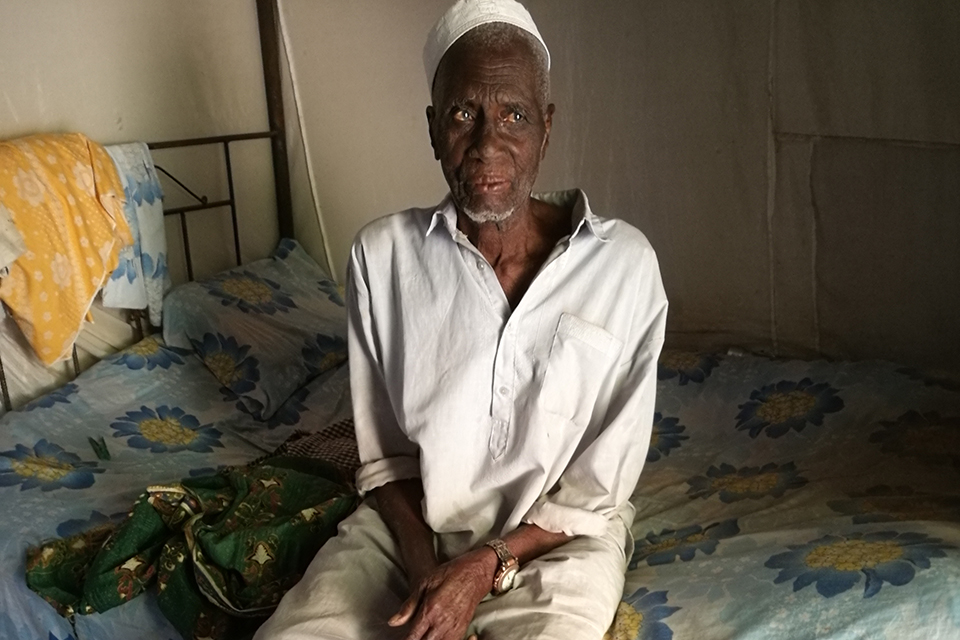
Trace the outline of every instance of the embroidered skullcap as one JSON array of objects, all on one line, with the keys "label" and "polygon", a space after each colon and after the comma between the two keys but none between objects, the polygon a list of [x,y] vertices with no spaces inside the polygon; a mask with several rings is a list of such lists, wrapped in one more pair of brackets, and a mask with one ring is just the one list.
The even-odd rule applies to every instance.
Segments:
[{"label": "embroidered skullcap", "polygon": [[513,0],[457,0],[438,21],[429,33],[423,53],[423,58],[428,84],[431,89],[437,69],[444,54],[457,40],[469,31],[483,24],[498,22],[510,24],[531,34],[540,42],[546,54],[546,62],[548,72],[550,67],[550,54],[530,14],[520,3]]}]

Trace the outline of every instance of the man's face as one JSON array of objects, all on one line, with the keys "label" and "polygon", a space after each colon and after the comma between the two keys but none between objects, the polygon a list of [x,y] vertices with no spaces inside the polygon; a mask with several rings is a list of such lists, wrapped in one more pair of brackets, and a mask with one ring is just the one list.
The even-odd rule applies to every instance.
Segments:
[{"label": "man's face", "polygon": [[541,105],[536,60],[523,41],[511,41],[494,49],[469,42],[458,42],[446,53],[437,73],[433,95],[433,105],[427,109],[432,145],[458,209],[477,222],[496,222],[504,220],[525,204],[530,196],[548,142],[554,105]]}]

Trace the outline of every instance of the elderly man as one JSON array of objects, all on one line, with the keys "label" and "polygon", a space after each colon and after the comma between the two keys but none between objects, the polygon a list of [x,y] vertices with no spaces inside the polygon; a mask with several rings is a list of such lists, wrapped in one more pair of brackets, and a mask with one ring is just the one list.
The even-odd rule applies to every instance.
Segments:
[{"label": "elderly man", "polygon": [[292,639],[510,640],[514,639],[599,640],[612,621],[622,590],[626,559],[632,550],[630,496],[640,473],[651,433],[657,357],[662,343],[667,306],[654,253],[642,234],[622,221],[595,216],[581,191],[531,196],[550,133],[555,106],[549,103],[549,54],[528,12],[513,0],[459,0],[430,34],[424,56],[433,99],[426,113],[432,146],[451,192],[436,208],[408,210],[376,221],[361,231],[352,249],[348,295],[351,381],[361,464],[356,485],[368,498],[327,544],[257,637]]}]

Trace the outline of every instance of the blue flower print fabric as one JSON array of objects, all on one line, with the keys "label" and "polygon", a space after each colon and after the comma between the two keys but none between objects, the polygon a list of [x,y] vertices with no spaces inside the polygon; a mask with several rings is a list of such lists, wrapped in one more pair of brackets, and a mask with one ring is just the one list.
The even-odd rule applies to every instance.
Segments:
[{"label": "blue flower print fabric", "polygon": [[70,404],[70,397],[78,391],[77,385],[72,383],[67,383],[66,385],[34,400],[25,405],[23,411],[31,411],[41,408],[49,408],[59,403],[66,404]]},{"label": "blue flower print fabric", "polygon": [[104,306],[131,309],[148,309],[150,324],[159,327],[162,317],[163,295],[172,286],[167,264],[167,252],[162,200],[163,195],[157,172],[147,145],[143,143],[130,143],[105,147],[120,175],[124,188],[124,214],[134,239],[134,244],[123,248],[119,257],[119,264],[104,287],[102,297]]},{"label": "blue flower print fabric", "polygon": [[148,337],[127,349],[107,358],[107,360],[116,364],[134,370],[141,369],[145,367],[149,370],[159,367],[163,369],[168,369],[173,365],[184,365],[183,356],[188,355],[189,351],[167,347],[158,335]]},{"label": "blue flower print fabric", "polygon": [[672,417],[663,417],[658,411],[654,416],[653,432],[646,460],[649,463],[658,461],[663,456],[669,455],[670,451],[681,446],[683,441],[690,437],[682,434],[687,427],[679,424],[679,419]]},{"label": "blue flower print fabric", "polygon": [[863,598],[869,598],[878,594],[885,582],[897,586],[906,585],[914,579],[918,570],[931,569],[931,558],[943,558],[947,549],[957,549],[923,533],[883,531],[871,533],[854,532],[844,535],[827,535],[805,544],[789,546],[790,551],[773,556],[763,566],[781,570],[774,580],[775,584],[792,581],[794,592],[815,583],[818,594],[830,599],[849,590],[862,581],[864,585]]},{"label": "blue flower print fabric", "polygon": [[788,489],[796,489],[806,484],[807,480],[800,475],[793,462],[788,462],[782,465],[771,463],[758,467],[744,467],[739,469],[722,462],[719,467],[711,465],[704,475],[694,477],[686,482],[691,486],[687,493],[693,497],[707,498],[717,493],[721,502],[728,503],[745,499],[760,499],[767,495],[780,499]]},{"label": "blue flower print fabric", "polygon": [[285,402],[308,381],[346,360],[346,312],[337,287],[295,241],[284,239],[271,257],[226,271],[205,281],[187,284],[174,290],[165,300],[164,341],[170,347],[195,351],[221,383],[223,394],[240,403],[245,411],[259,420],[269,422]]},{"label": "blue flower print fabric", "polygon": [[640,587],[621,602],[618,608],[614,624],[607,636],[618,639],[627,638],[634,640],[672,640],[673,632],[666,620],[681,608],[668,605],[668,594],[665,590],[652,592],[644,587]]},{"label": "blue flower print fabric", "polygon": [[792,640],[901,640],[905,638],[960,638],[960,388],[884,362],[844,363],[779,361],[747,356],[721,356],[667,351],[660,363],[656,411],[647,461],[631,501],[637,511],[632,527],[634,550],[628,561],[624,595],[606,640],[788,638]]},{"label": "blue flower print fabric", "polygon": [[22,491],[38,487],[45,492],[51,491],[61,488],[84,489],[94,485],[95,475],[104,471],[95,461],[84,461],[75,453],[66,451],[60,446],[45,439],[41,439],[31,446],[17,444],[13,450],[0,452],[0,486],[19,485]]},{"label": "blue flower print fabric", "polygon": [[222,433],[210,425],[201,425],[196,417],[186,413],[183,409],[161,405],[154,409],[144,406],[135,411],[129,411],[111,424],[115,437],[128,437],[127,445],[141,449],[148,449],[154,453],[174,453],[186,450],[202,453],[209,453],[213,447],[222,447],[221,439]]},{"label": "blue flower print fabric", "polygon": [[765,430],[767,436],[774,438],[782,436],[789,430],[802,431],[808,423],[819,426],[823,423],[824,415],[838,411],[844,407],[842,399],[836,395],[838,391],[825,383],[814,384],[808,377],[798,382],[781,381],[775,384],[766,385],[750,394],[749,400],[740,406],[741,411],[737,416],[737,429],[748,431],[751,437],[755,437]]}]

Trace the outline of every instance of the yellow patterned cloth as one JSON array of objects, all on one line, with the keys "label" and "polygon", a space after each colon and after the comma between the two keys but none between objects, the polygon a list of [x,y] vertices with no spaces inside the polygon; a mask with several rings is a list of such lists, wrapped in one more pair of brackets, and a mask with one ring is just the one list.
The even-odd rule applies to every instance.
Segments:
[{"label": "yellow patterned cloth", "polygon": [[26,245],[26,250],[10,267],[9,274],[0,281],[0,297],[11,310],[17,323],[42,361],[48,365],[68,357],[96,294],[117,265],[119,250],[133,241],[123,214],[123,187],[113,163],[103,147],[80,134],[32,136],[0,143],[0,202],[9,212]]}]

